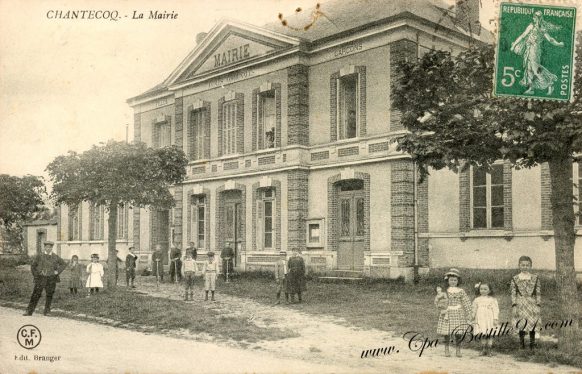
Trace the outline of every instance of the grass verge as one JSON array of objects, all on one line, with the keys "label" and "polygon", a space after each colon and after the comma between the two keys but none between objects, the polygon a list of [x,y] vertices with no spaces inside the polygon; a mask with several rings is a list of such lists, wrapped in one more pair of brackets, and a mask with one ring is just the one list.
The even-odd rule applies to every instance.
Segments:
[{"label": "grass verge", "polygon": [[[77,314],[76,318],[82,319],[79,314],[108,319],[120,322],[124,324],[148,327],[151,332],[162,332],[170,330],[187,330],[192,334],[205,333],[222,341],[231,340],[250,343],[265,340],[275,340],[298,336],[291,331],[267,327],[258,327],[242,317],[225,316],[211,309],[204,308],[200,303],[185,303],[180,301],[154,297],[138,294],[121,287],[114,291],[105,289],[96,296],[85,298],[84,291],[75,296],[70,295],[66,285],[66,278],[58,285],[53,300],[53,307]],[[20,270],[0,264],[0,278],[3,282],[0,288],[0,300],[24,303],[28,303],[32,290],[32,277],[29,272]],[[36,312],[42,311],[44,300],[42,296]]]},{"label": "grass verge", "polygon": [[[360,283],[325,283],[314,280],[308,282],[303,304],[291,308],[299,308],[304,312],[313,314],[339,317],[345,319],[349,324],[364,328],[371,328],[393,332],[398,336],[410,331],[420,332],[430,339],[435,339],[439,337],[435,332],[439,314],[433,304],[435,293],[434,289],[438,285],[444,286],[443,276],[445,269],[434,269],[416,285],[406,284],[400,280],[368,279]],[[513,335],[495,339],[495,351],[514,355],[518,360],[547,363],[558,363],[582,367],[582,348],[580,344],[575,352],[561,352],[554,341],[538,341],[538,348],[533,351],[528,350],[520,351],[517,335]],[[511,322],[510,310],[511,306],[509,287],[511,278],[516,272],[512,270],[476,270],[460,269],[464,277],[461,287],[465,289],[471,300],[475,297],[474,286],[477,282],[484,281],[489,282],[496,294],[500,309],[500,322]],[[243,273],[232,282],[221,287],[218,291],[245,298],[249,298],[264,304],[272,304],[275,299],[276,288],[273,278],[261,274]],[[542,322],[560,321],[556,284],[554,279],[550,273],[540,273],[542,285]],[[542,336],[556,336],[557,330],[547,330],[542,332]],[[477,349],[481,348],[478,342],[472,342],[463,346]],[[579,296],[582,300],[582,287],[578,287]]]}]

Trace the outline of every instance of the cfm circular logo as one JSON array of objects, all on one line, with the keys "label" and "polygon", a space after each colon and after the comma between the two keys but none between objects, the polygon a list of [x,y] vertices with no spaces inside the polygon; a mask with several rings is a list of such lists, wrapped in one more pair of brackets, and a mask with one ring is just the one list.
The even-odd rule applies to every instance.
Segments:
[{"label": "cfm circular logo", "polygon": [[42,336],[40,330],[36,326],[32,325],[23,325],[18,331],[17,336],[17,340],[21,347],[28,349],[32,349],[36,347],[40,344]]}]

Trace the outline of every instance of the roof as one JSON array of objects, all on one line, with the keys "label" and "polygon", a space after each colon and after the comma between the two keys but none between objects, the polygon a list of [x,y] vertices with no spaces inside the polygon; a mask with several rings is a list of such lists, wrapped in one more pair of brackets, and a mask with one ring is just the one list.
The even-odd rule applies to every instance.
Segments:
[{"label": "roof", "polygon": [[[296,38],[309,44],[313,44],[332,39],[344,33],[355,32],[375,24],[380,24],[389,22],[400,17],[414,17],[427,20],[435,25],[435,29],[440,26],[470,37],[477,38],[486,43],[493,43],[493,36],[489,31],[481,27],[479,35],[471,35],[458,25],[449,5],[440,0],[408,0],[404,1],[384,0],[330,0],[320,3],[318,10],[315,7],[298,12],[289,17],[282,16],[289,26],[284,26],[281,21],[272,22],[262,26],[263,29],[280,34]],[[159,94],[168,90],[165,81],[138,95],[127,100],[129,102]],[[307,25],[312,25],[306,30],[302,29]]]},{"label": "roof", "polygon": [[[310,42],[318,41],[349,30],[354,30],[366,25],[395,17],[401,14],[409,13],[428,20],[436,24],[469,35],[464,30],[455,24],[455,19],[449,10],[449,5],[439,0],[408,0],[404,1],[384,0],[330,0],[320,4],[319,11],[314,7],[297,13],[288,17],[283,15],[283,19],[287,21],[288,26],[284,26],[281,21],[271,22],[262,27],[284,34],[301,38]],[[491,36],[490,32],[482,28],[482,41],[488,41]],[[306,30],[301,29],[306,25],[313,24]]]}]

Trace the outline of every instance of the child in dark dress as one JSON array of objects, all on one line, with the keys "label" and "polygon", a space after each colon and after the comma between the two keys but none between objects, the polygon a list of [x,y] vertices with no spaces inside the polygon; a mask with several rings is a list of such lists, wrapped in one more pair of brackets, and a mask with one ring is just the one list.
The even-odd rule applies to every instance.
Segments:
[{"label": "child in dark dress", "polygon": [[81,286],[81,267],[79,263],[78,257],[77,255],[73,255],[69,264],[67,267],[67,271],[69,276],[69,288],[71,294],[77,294],[78,290]]}]

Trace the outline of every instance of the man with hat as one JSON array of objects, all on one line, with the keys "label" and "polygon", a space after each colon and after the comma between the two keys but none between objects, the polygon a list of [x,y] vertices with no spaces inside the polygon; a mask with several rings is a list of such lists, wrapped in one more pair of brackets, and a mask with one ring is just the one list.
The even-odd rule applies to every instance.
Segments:
[{"label": "man with hat", "polygon": [[179,247],[176,246],[172,248],[170,256],[170,267],[169,269],[170,279],[172,283],[175,282],[182,280],[181,268],[182,270],[182,262],[181,258],[182,256],[181,251]]},{"label": "man with hat", "polygon": [[159,243],[155,245],[155,250],[152,255],[152,264],[153,272],[160,281],[161,282],[163,282],[163,278],[164,274],[163,269],[163,260],[162,247]]},{"label": "man with hat", "polygon": [[285,291],[285,298],[288,305],[289,303],[289,294],[286,288],[287,274],[287,270],[286,251],[280,251],[280,258],[275,264],[275,278],[277,286],[276,303],[274,304],[280,304],[280,300],[281,292]]},{"label": "man with hat", "polygon": [[56,284],[59,280],[58,276],[66,267],[66,263],[57,255],[52,252],[54,243],[47,240],[44,244],[44,253],[36,255],[31,265],[31,270],[34,280],[34,288],[25,316],[30,316],[32,315],[41,296],[44,289],[45,291],[45,304],[44,315],[48,315],[50,311],[52,299],[56,288]]},{"label": "man with hat", "polygon": [[204,264],[203,268],[203,272],[205,279],[205,301],[208,301],[208,292],[211,291],[211,300],[215,301],[214,295],[215,293],[216,279],[218,271],[218,263],[219,262],[215,261],[214,252],[211,251],[207,253],[208,259]]}]

